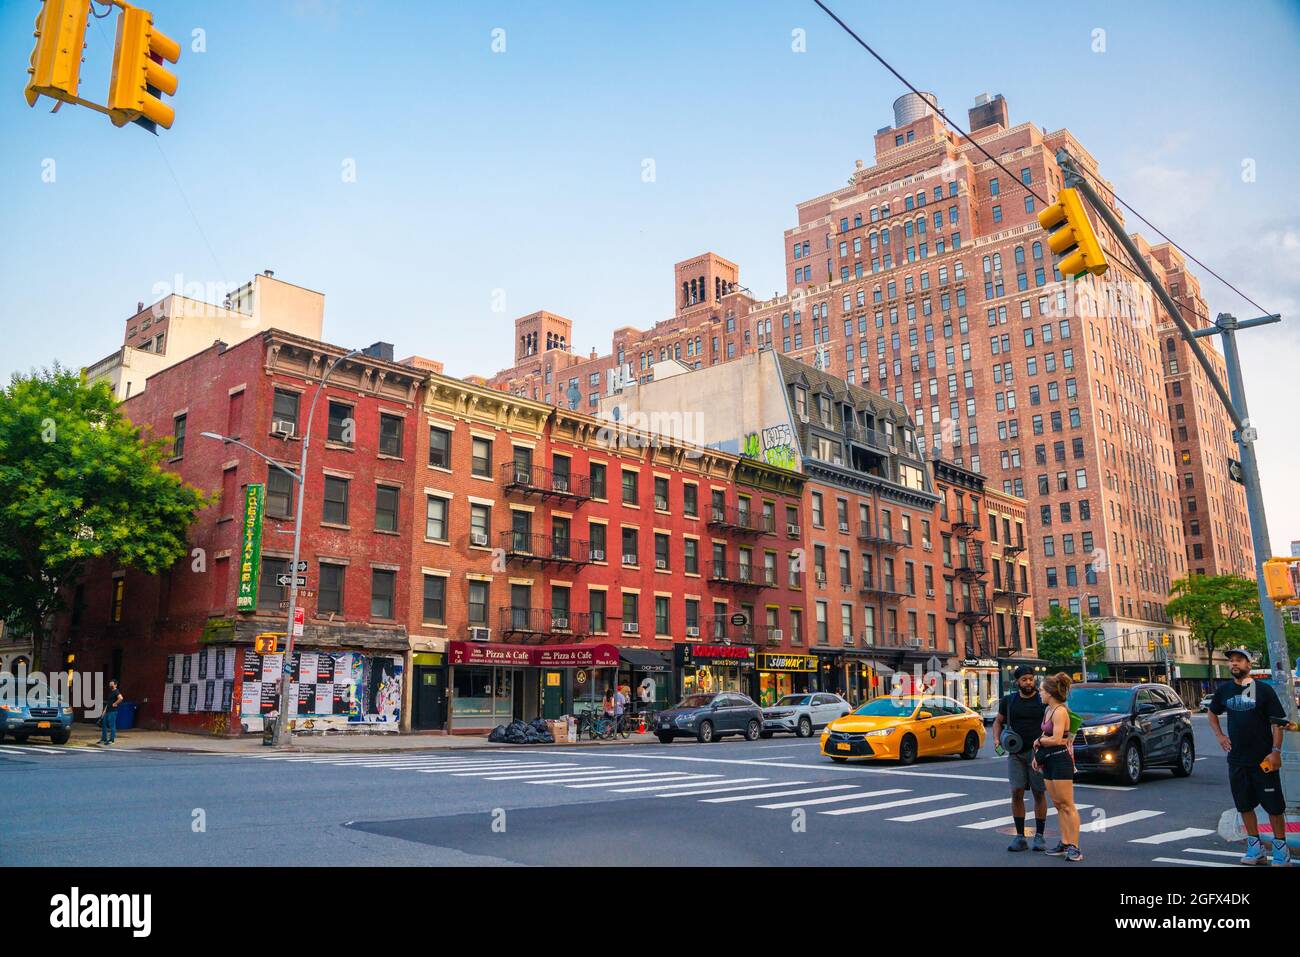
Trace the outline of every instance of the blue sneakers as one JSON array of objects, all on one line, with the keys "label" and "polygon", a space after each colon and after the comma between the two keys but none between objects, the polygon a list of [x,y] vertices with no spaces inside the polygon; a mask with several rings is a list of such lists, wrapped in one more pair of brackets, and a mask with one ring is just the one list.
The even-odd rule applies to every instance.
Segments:
[{"label": "blue sneakers", "polygon": [[1256,837],[1248,837],[1247,842],[1247,850],[1240,860],[1243,865],[1267,865],[1268,859],[1265,853],[1263,844],[1260,838]]},{"label": "blue sneakers", "polygon": [[1285,839],[1273,839],[1272,846],[1271,866],[1291,866],[1291,856],[1289,847]]}]

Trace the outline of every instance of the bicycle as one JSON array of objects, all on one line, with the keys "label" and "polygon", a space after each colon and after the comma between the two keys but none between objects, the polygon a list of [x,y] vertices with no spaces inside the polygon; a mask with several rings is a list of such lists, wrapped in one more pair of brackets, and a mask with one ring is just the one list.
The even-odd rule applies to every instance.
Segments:
[{"label": "bicycle", "polygon": [[585,712],[580,716],[577,731],[580,740],[584,733],[592,740],[611,740],[619,732],[615,721],[591,710]]}]

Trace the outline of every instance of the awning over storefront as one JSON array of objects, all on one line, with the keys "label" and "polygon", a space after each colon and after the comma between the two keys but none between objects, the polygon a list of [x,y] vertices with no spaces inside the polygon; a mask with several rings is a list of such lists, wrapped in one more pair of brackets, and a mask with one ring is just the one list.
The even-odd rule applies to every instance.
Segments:
[{"label": "awning over storefront", "polygon": [[622,660],[632,666],[633,670],[647,672],[667,672],[671,670],[671,661],[667,653],[645,648],[619,648],[619,654]]},{"label": "awning over storefront", "polygon": [[674,663],[680,667],[691,667],[699,665],[730,666],[745,668],[753,668],[756,660],[756,649],[751,645],[731,645],[683,644],[679,643],[674,646]]},{"label": "awning over storefront", "polygon": [[873,659],[870,663],[877,676],[886,677],[894,674],[895,670],[889,666]]},{"label": "awning over storefront", "polygon": [[470,642],[448,642],[449,663],[453,665],[489,665],[523,667],[567,668],[616,667],[619,662],[619,649],[612,644],[536,646]]}]

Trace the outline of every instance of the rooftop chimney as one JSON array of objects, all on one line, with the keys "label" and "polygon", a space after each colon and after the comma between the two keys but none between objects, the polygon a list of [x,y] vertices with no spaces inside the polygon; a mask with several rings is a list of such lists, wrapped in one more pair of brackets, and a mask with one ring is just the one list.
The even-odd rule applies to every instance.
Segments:
[{"label": "rooftop chimney", "polygon": [[974,106],[968,111],[969,125],[971,132],[989,127],[998,126],[1004,129],[1009,128],[1009,112],[1007,102],[1001,94],[991,95],[982,92],[975,100]]},{"label": "rooftop chimney", "polygon": [[264,270],[263,275],[269,278],[273,278],[274,274],[273,270],[268,268]]},{"label": "rooftop chimney", "polygon": [[394,362],[394,348],[393,344],[381,341],[378,341],[362,349],[362,354],[370,357],[379,359],[390,362]]}]

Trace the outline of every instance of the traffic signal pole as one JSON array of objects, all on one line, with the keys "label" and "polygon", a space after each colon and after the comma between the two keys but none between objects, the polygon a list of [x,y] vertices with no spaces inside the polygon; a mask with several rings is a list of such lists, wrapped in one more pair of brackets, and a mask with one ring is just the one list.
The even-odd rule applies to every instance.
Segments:
[{"label": "traffic signal pole", "polygon": [[[1255,561],[1260,604],[1274,683],[1293,728],[1297,721],[1295,683],[1280,612],[1268,595],[1263,564],[1272,553],[1254,444],[1259,435],[1250,422],[1235,335],[1237,330],[1281,322],[1281,315],[1269,315],[1241,322],[1229,314],[1220,314],[1213,326],[1193,331],[1109,205],[1104,202],[1084,175],[1079,173],[1072,157],[1062,148],[1056,157],[1065,175],[1065,186],[1076,188],[1106,224],[1114,238],[1123,246],[1134,266],[1153,289],[1194,354],[1231,419],[1239,452]],[[1284,732],[1281,783],[1288,802],[1287,816],[1290,821],[1300,820],[1300,732]],[[1228,380],[1228,389],[1220,380],[1197,339],[1211,335],[1222,335]]]}]

